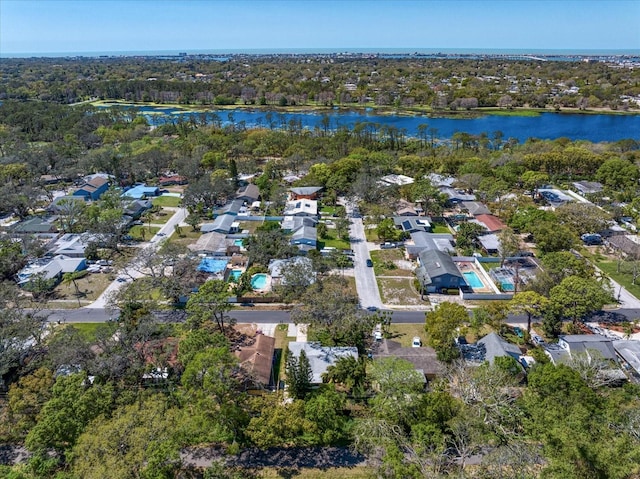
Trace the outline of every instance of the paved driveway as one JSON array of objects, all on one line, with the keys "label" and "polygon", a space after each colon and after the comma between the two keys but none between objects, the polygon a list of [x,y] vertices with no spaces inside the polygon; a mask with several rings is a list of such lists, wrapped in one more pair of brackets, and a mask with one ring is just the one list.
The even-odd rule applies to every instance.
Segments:
[{"label": "paved driveway", "polygon": [[382,308],[382,303],[375,275],[372,267],[367,267],[366,260],[370,258],[369,249],[366,241],[364,225],[361,217],[352,217],[353,210],[351,204],[347,203],[347,212],[350,217],[351,223],[350,228],[351,248],[354,252],[354,269],[357,291],[360,301],[360,306],[363,308],[371,307]]}]

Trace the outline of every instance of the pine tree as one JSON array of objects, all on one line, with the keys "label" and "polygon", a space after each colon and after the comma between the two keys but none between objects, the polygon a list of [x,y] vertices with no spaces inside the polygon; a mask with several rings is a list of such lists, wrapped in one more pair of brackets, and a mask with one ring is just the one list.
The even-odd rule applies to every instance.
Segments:
[{"label": "pine tree", "polygon": [[304,350],[302,350],[298,358],[289,352],[286,361],[286,381],[290,397],[297,399],[303,399],[311,387],[311,383],[313,376],[311,366]]}]

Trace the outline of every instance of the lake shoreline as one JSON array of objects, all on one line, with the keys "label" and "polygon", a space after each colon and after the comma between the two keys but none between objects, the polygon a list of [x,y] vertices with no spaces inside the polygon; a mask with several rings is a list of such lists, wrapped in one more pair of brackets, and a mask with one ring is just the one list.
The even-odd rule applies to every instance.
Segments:
[{"label": "lake shoreline", "polygon": [[145,102],[135,102],[120,100],[99,100],[87,102],[93,106],[102,107],[114,106],[133,107],[146,107],[181,110],[187,113],[207,112],[214,110],[244,110],[258,112],[289,113],[308,113],[312,114],[353,112],[363,114],[374,114],[382,116],[396,116],[455,119],[472,119],[487,116],[522,117],[534,117],[545,113],[560,114],[631,116],[640,115],[640,110],[624,111],[606,109],[550,108],[533,108],[517,107],[511,108],[481,107],[471,110],[443,111],[435,111],[424,108],[400,108],[381,106],[344,106],[338,105],[332,106],[317,105],[285,106],[245,104],[221,105],[203,105]]}]

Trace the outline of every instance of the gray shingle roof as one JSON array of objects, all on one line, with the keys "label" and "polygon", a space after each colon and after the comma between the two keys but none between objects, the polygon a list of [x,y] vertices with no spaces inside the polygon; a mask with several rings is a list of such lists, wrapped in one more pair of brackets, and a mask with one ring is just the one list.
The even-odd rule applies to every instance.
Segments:
[{"label": "gray shingle roof", "polygon": [[496,333],[492,332],[478,341],[478,344],[484,345],[486,353],[485,360],[492,364],[496,357],[510,356],[517,360],[521,354],[519,347],[504,340]]},{"label": "gray shingle roof", "polygon": [[420,264],[425,270],[428,275],[432,278],[446,274],[452,275],[461,278],[463,277],[451,257],[446,253],[436,250],[424,250],[419,255]]},{"label": "gray shingle roof", "polygon": [[328,367],[335,364],[339,358],[351,356],[358,359],[357,347],[325,347],[316,342],[290,342],[288,346],[290,351],[296,358],[300,356],[300,352],[304,350],[310,364],[313,376],[312,383],[317,384],[322,383],[322,374],[327,371]]}]

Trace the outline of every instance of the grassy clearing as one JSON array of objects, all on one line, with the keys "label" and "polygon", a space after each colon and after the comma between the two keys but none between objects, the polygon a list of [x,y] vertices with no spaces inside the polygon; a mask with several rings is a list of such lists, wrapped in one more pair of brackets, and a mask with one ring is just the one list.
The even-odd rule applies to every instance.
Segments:
[{"label": "grassy clearing", "polygon": [[284,376],[285,370],[284,354],[289,342],[297,340],[296,338],[287,336],[288,328],[288,324],[281,324],[276,327],[275,334],[275,346],[276,358],[274,364],[274,371],[276,371],[276,383]]},{"label": "grassy clearing", "polygon": [[487,108],[485,109],[480,109],[481,112],[488,115],[497,116],[506,116],[513,117],[511,116],[524,117],[537,117],[546,110],[528,109],[503,109]]},{"label": "grassy clearing", "polygon": [[432,226],[432,231],[433,233],[444,234],[451,234],[451,231],[447,225],[443,223],[434,223]]},{"label": "grassy clearing", "polygon": [[427,336],[424,327],[424,323],[417,323],[415,324],[392,324],[389,330],[391,339],[400,343],[404,347],[411,347],[413,337],[417,336],[421,338],[422,344],[425,345]]},{"label": "grassy clearing", "polygon": [[327,215],[331,215],[335,214],[336,210],[336,207],[334,206],[323,206],[320,211],[321,214]]},{"label": "grassy clearing", "polygon": [[422,300],[419,293],[414,289],[412,278],[403,279],[395,278],[384,278],[378,277],[377,280],[381,294],[383,303],[390,305],[417,305],[428,304],[428,302]]},{"label": "grassy clearing", "polygon": [[62,305],[66,301],[74,301],[68,302],[66,308],[71,308],[78,307],[78,298],[82,305],[95,301],[111,282],[111,275],[100,273],[90,273],[76,281],[78,291],[72,283],[60,283],[53,291],[53,296],[54,300],[60,300]]},{"label": "grassy clearing", "polygon": [[181,198],[172,196],[161,196],[152,198],[152,204],[157,205],[163,207],[179,207],[181,203]]},{"label": "grassy clearing", "polygon": [[370,255],[374,263],[374,270],[377,276],[403,276],[409,278],[414,276],[412,271],[398,267],[397,262],[405,259],[401,249],[389,249],[387,250],[375,250],[370,252]]},{"label": "grassy clearing", "polygon": [[181,227],[182,234],[180,235],[174,232],[168,239],[169,242],[182,245],[187,246],[194,243],[199,239],[202,234],[200,231],[193,231],[191,227],[187,226],[188,227]]},{"label": "grassy clearing", "polygon": [[95,335],[97,330],[103,323],[73,323],[68,326],[71,327],[79,331],[84,338],[91,341],[96,339]]},{"label": "grassy clearing", "polygon": [[369,228],[365,227],[365,236],[367,241],[370,242],[380,242],[380,238],[378,237],[377,232],[375,228]]},{"label": "grassy clearing", "polygon": [[[624,263],[622,263],[620,272],[617,271],[617,261],[605,261],[601,260],[596,262],[597,267],[600,269],[614,280],[620,284],[630,293],[640,299],[640,284],[632,284],[633,279],[631,266]],[[614,291],[614,297],[619,292]],[[636,283],[640,283],[640,281],[636,281]]]},{"label": "grassy clearing", "polygon": [[153,226],[150,227],[146,225],[137,225],[132,227],[129,231],[129,235],[135,240],[139,240],[144,241],[150,240],[161,228]]},{"label": "grassy clearing", "polygon": [[326,237],[328,238],[324,238],[318,241],[318,250],[327,247],[333,247],[339,250],[344,249],[350,249],[350,242],[348,241],[337,238],[330,236]]}]

